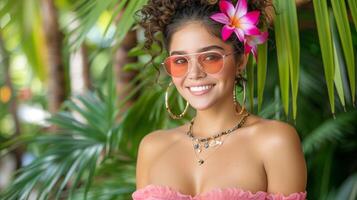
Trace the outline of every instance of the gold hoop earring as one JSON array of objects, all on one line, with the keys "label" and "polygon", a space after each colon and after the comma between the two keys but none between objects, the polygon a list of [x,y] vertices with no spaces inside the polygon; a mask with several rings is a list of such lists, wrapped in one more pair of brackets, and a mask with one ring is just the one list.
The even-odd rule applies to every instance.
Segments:
[{"label": "gold hoop earring", "polygon": [[[241,74],[240,73],[235,81],[233,93],[233,99],[235,107],[235,109],[238,114],[239,115],[244,114],[242,113],[246,110],[245,106],[246,102],[246,82]],[[236,88],[239,80],[242,80],[243,90],[243,100],[241,108],[242,109],[238,112],[237,106],[239,102],[237,101],[236,92]]]},{"label": "gold hoop earring", "polygon": [[168,100],[169,96],[168,94],[170,86],[174,85],[173,84],[173,82],[170,82],[170,83],[166,90],[165,95],[165,103],[166,109],[169,114],[171,118],[176,119],[181,119],[186,113],[188,109],[189,105],[189,104],[186,100],[186,106],[184,110],[181,114],[177,115],[173,113],[172,112],[170,108],[169,109],[169,104]]}]

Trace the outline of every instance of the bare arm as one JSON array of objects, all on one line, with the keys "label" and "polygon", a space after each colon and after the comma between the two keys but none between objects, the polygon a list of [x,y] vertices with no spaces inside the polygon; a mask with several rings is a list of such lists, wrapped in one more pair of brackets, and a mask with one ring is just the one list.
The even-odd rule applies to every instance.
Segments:
[{"label": "bare arm", "polygon": [[297,192],[303,192],[306,190],[307,172],[306,164],[299,137],[294,127],[286,123],[274,120],[268,122],[269,126],[265,131],[263,138],[261,147],[262,157],[268,181],[268,186],[267,191],[270,193],[280,193],[287,195]]}]

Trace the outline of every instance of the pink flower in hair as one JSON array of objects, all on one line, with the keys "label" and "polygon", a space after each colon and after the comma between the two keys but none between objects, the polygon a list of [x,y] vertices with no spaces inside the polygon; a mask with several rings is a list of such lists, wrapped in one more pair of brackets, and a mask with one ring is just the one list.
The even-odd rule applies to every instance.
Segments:
[{"label": "pink flower in hair", "polygon": [[268,32],[263,32],[259,35],[255,35],[247,36],[245,39],[244,46],[245,50],[245,54],[250,54],[248,53],[252,52],[256,61],[258,58],[257,49],[257,45],[260,44],[264,43],[267,40],[268,36]]},{"label": "pink flower in hair", "polygon": [[213,14],[210,18],[220,23],[225,24],[222,29],[222,39],[225,41],[230,37],[233,32],[235,33],[240,41],[243,42],[245,41],[245,35],[259,35],[260,32],[256,25],[258,22],[260,12],[258,11],[247,12],[248,9],[246,0],[239,0],[234,8],[233,4],[229,1],[225,0],[221,0],[219,3],[221,13],[217,13]]}]

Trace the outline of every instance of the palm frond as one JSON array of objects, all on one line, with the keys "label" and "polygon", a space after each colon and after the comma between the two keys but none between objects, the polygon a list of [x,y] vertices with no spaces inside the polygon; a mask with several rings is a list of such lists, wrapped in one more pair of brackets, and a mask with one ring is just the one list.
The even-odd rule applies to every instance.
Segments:
[{"label": "palm frond", "polygon": [[329,96],[331,111],[334,115],[335,112],[334,91],[333,81],[335,69],[334,66],[334,58],[332,40],[329,17],[327,2],[326,0],[313,0],[314,9],[316,18],[317,27],[319,38],[324,66],[325,72],[325,77]]},{"label": "palm frond", "polygon": [[[94,200],[98,199],[103,200],[124,200],[131,199],[131,194],[135,189],[135,162],[126,163],[113,159],[108,160],[99,167],[95,175],[96,176],[96,180],[88,194],[87,199],[90,200]],[[81,200],[83,196],[84,190],[80,188],[76,193],[73,198],[75,200]]]},{"label": "palm frond", "polygon": [[[138,10],[145,4],[146,4],[147,0],[130,1],[126,0],[117,1],[115,0],[104,0],[100,1],[96,0],[81,0],[77,5],[76,12],[77,16],[71,23],[78,21],[78,26],[74,29],[70,31],[69,36],[76,36],[73,38],[68,38],[71,45],[71,49],[76,49],[82,44],[86,37],[88,33],[96,24],[98,19],[104,11],[110,10],[111,16],[108,24],[104,31],[104,35],[106,35],[108,31],[110,26],[113,26],[114,21],[118,21],[115,32],[108,43],[114,43],[115,47],[119,45],[131,29],[135,23],[135,19],[133,14]],[[121,20],[115,20],[119,18]]]},{"label": "palm frond", "polygon": [[296,119],[297,103],[297,97],[299,77],[300,55],[300,46],[296,8],[295,1],[275,0],[274,3],[278,13],[275,19],[275,30],[276,46],[278,55],[278,63],[280,86],[281,90],[282,100],[284,107],[285,114],[288,115],[289,107],[289,94],[290,90],[289,88],[291,83],[293,115],[293,118]]},{"label": "palm frond", "polygon": [[355,64],[355,60],[353,47],[351,31],[348,18],[346,6],[345,1],[331,1],[332,7],[333,12],[335,17],[336,23],[340,38],[342,47],[343,50],[350,83],[350,88],[352,100],[353,105],[355,103],[356,85]]},{"label": "palm frond", "polygon": [[258,52],[259,58],[258,56],[257,73],[257,90],[258,108],[258,113],[261,109],[261,107],[263,99],[264,90],[267,72],[268,52],[268,44],[267,42],[263,44],[258,46]]},{"label": "palm frond", "polygon": [[40,80],[44,81],[46,72],[45,67],[46,62],[44,54],[47,52],[43,49],[46,49],[43,33],[42,25],[42,21],[39,10],[39,1],[29,0],[31,1],[12,0],[5,0],[0,2],[0,21],[4,20],[6,16],[9,20],[5,27],[1,27],[1,31],[3,36],[5,40],[10,40],[16,36],[20,38],[19,45],[25,54],[28,61],[33,70]]},{"label": "palm frond", "polygon": [[357,31],[357,1],[353,0],[348,0],[349,6],[351,13],[355,26],[355,27]]},{"label": "palm frond", "polygon": [[118,129],[114,122],[115,117],[109,116],[113,120],[108,120],[108,115],[115,115],[112,104],[108,104],[107,100],[101,100],[96,94],[91,93],[68,101],[63,106],[70,111],[62,111],[48,119],[48,121],[59,128],[57,135],[45,135],[35,138],[32,144],[40,145],[44,152],[36,158],[31,164],[20,169],[14,181],[7,191],[6,190],[2,198],[9,199],[27,199],[33,190],[39,193],[38,199],[59,198],[64,189],[69,190],[68,197],[73,196],[74,192],[79,185],[84,185],[84,196],[88,193],[97,165],[103,160],[104,156],[108,154],[108,149],[116,149],[118,144],[107,142],[112,135],[117,135]]},{"label": "palm frond", "polygon": [[355,122],[357,118],[357,111],[355,110],[351,112],[342,113],[335,118],[337,119],[329,119],[323,123],[314,130],[307,136],[303,140],[302,144],[305,154],[309,155],[314,151],[318,149],[323,145],[329,142],[333,143],[341,140],[345,135],[350,134],[354,130]]},{"label": "palm frond", "polygon": [[330,12],[332,17],[330,18],[331,24],[332,39],[333,45],[334,54],[335,70],[334,81],[336,88],[337,93],[339,97],[341,103],[345,111],[346,105],[345,100],[345,96],[343,88],[343,84],[341,70],[343,66],[344,68],[344,64],[342,60],[341,50],[339,42],[338,42],[336,26],[333,19],[332,12]]}]

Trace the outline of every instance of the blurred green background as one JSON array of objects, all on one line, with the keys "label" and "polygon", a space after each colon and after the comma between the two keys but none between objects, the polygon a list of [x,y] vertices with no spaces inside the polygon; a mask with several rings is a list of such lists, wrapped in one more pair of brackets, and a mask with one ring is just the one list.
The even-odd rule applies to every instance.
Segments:
[{"label": "blurred green background", "polygon": [[[136,25],[135,11],[141,8],[148,0],[0,0],[0,199],[131,199],[131,194],[135,189],[135,165],[138,145],[142,137],[153,130],[173,127],[189,121],[195,115],[193,110],[182,120],[171,120],[165,110],[164,93],[170,80],[160,68],[165,52],[146,66],[151,57],[149,53],[143,50],[143,30]],[[248,88],[249,96],[247,104],[249,111],[266,118],[282,120],[294,125],[300,135],[308,167],[308,199],[357,200],[357,129],[356,90],[357,4],[357,0],[273,0],[277,13],[271,28],[269,42],[259,48],[259,65],[251,61],[247,67]],[[169,98],[176,114],[184,108],[185,103],[174,90]],[[158,46],[153,44],[151,52],[158,52]],[[243,96],[239,93],[240,103]]]}]

